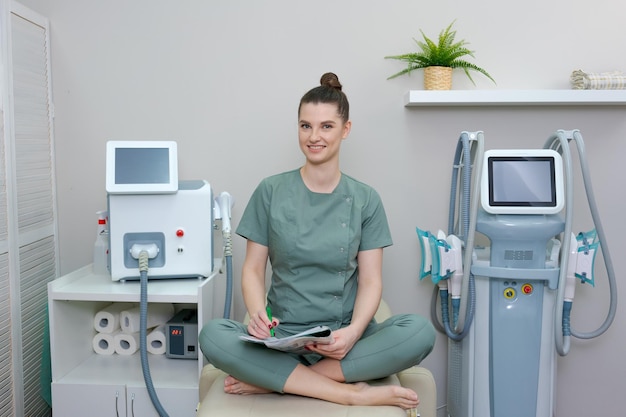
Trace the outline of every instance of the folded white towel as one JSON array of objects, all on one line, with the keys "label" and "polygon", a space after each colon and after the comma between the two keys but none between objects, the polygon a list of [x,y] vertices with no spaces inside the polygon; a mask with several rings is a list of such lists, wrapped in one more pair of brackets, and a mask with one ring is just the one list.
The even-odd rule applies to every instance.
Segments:
[{"label": "folded white towel", "polygon": [[596,73],[587,73],[581,70],[574,70],[570,77],[571,84],[573,89],[626,89],[626,74],[619,71]]}]

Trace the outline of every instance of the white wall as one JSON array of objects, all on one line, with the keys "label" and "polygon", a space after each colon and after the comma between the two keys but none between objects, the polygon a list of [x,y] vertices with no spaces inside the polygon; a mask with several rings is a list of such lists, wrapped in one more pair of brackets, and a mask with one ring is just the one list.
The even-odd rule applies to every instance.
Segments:
[{"label": "white wall", "polygon": [[[104,145],[108,139],[175,139],[179,143],[180,178],[210,180],[216,192],[229,191],[237,201],[232,218],[235,226],[252,191],[262,177],[299,166],[303,161],[296,142],[296,111],[299,98],[328,70],[338,73],[352,104],[353,132],[343,147],[342,170],[376,187],[386,204],[395,244],[385,252],[385,295],[396,312],[416,312],[428,316],[432,283],[417,281],[419,258],[414,226],[432,230],[445,227],[452,157],[460,131],[484,130],[487,147],[540,147],[554,130],[579,128],[585,137],[597,198],[618,274],[624,271],[626,263],[618,251],[619,237],[626,235],[622,213],[626,203],[619,182],[626,172],[621,157],[626,149],[625,107],[570,107],[404,108],[403,96],[407,90],[422,88],[421,73],[389,81],[385,78],[401,69],[403,64],[382,57],[410,51],[420,28],[433,37],[455,18],[459,38],[467,39],[477,56],[474,62],[488,70],[498,85],[476,73],[476,88],[460,73],[455,75],[455,89],[538,89],[569,88],[569,73],[580,68],[589,71],[626,70],[626,38],[622,28],[626,6],[615,1],[537,0],[513,3],[496,0],[419,2],[407,0],[380,1],[368,0],[299,2],[288,0],[255,1],[73,0],[23,0],[26,5],[51,18],[53,83],[62,273],[67,273],[90,262],[96,211],[105,207],[104,176]],[[571,354],[559,362],[557,416],[607,416],[623,414],[620,397],[626,362],[623,354],[625,314],[621,303],[614,326],[598,340],[574,341]],[[608,297],[603,270],[596,286],[579,289],[573,315],[576,329],[595,330],[605,317]],[[446,363],[446,338],[439,337],[435,350],[423,364],[432,370],[439,385],[439,405],[445,405]],[[577,231],[591,228],[583,197],[577,197]],[[239,277],[245,241],[235,238],[235,277]],[[235,304],[237,319],[244,315],[237,282]]]}]

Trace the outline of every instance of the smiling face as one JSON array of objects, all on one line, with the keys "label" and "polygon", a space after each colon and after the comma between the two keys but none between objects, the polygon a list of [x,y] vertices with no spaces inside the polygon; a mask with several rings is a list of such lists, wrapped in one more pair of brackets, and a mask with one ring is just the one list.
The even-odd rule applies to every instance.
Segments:
[{"label": "smiling face", "polygon": [[298,134],[300,147],[306,158],[308,164],[319,165],[331,162],[338,163],[339,151],[342,140],[346,138],[350,132],[351,124],[349,120],[344,122],[337,111],[337,105],[333,103],[303,103],[300,109]]}]

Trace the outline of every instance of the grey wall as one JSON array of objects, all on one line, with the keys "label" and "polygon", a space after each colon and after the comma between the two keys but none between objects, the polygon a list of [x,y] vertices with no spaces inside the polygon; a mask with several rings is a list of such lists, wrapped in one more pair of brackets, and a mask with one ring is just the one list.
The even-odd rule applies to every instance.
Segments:
[{"label": "grey wall", "polygon": [[[338,73],[352,104],[353,130],[342,151],[342,170],[378,188],[387,208],[395,244],[385,252],[385,295],[395,312],[417,312],[428,316],[432,283],[417,281],[419,258],[414,226],[432,230],[445,227],[452,157],[460,131],[484,130],[487,148],[540,147],[555,129],[580,129],[586,141],[597,198],[619,275],[626,267],[618,246],[626,231],[622,215],[625,204],[620,182],[626,172],[621,156],[626,149],[626,107],[548,107],[404,108],[403,95],[410,89],[422,89],[421,73],[389,81],[385,78],[403,68],[400,62],[384,60],[383,56],[411,51],[420,28],[433,37],[455,18],[459,38],[469,40],[479,66],[486,68],[497,81],[497,86],[477,73],[475,87],[461,73],[455,74],[454,89],[569,89],[569,75],[574,68],[590,71],[626,70],[626,36],[621,28],[626,7],[621,2],[569,0],[506,2],[496,0],[452,1],[368,0],[299,2],[287,0],[256,1],[72,0],[23,0],[24,4],[50,18],[51,28],[58,198],[62,273],[69,272],[91,261],[96,211],[105,207],[104,174],[104,145],[109,139],[175,139],[179,145],[180,178],[207,178],[218,193],[227,190],[237,199],[232,219],[235,226],[251,193],[262,177],[298,166],[304,161],[297,146],[296,115],[298,99],[328,70]],[[559,361],[557,399],[558,416],[608,416],[624,414],[620,398],[626,363],[622,348],[626,345],[624,309],[620,305],[614,326],[598,340],[574,341],[570,355]],[[600,269],[597,287],[579,288],[573,314],[574,326],[582,331],[595,329],[605,317],[608,300],[605,273]],[[446,339],[440,336],[435,350],[423,364],[432,370],[439,385],[439,406],[446,404]],[[576,232],[592,227],[582,194],[578,196],[576,210]],[[239,277],[245,242],[237,237],[234,244],[235,278]],[[236,280],[235,317],[245,314]]]}]

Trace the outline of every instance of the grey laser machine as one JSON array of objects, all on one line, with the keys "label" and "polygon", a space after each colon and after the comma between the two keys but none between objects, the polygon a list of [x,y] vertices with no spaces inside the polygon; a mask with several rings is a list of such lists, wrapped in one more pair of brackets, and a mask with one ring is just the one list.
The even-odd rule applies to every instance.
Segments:
[{"label": "grey laser machine", "polygon": [[[550,137],[543,149],[499,150],[483,151],[483,132],[463,132],[459,140],[453,166],[451,201],[447,235],[440,230],[436,235],[417,228],[422,255],[420,278],[431,276],[441,300],[441,325],[433,308],[433,322],[448,338],[448,416],[456,417],[553,417],[555,408],[556,352],[563,356],[568,353],[570,336],[585,338],[597,337],[609,327],[615,315],[616,293],[613,268],[591,189],[580,131],[560,131]],[[608,276],[611,300],[606,320],[597,331],[586,334],[575,332],[570,326],[569,315],[577,281],[593,285],[594,259],[601,244]],[[574,141],[578,148],[585,186],[595,229],[575,236],[571,231],[573,198],[572,167],[568,141]],[[475,232],[482,234],[489,242],[486,246],[475,245]]]},{"label": "grey laser machine", "polygon": [[476,288],[476,298],[473,334],[461,341],[450,341],[450,377],[462,379],[466,384],[451,383],[451,409],[458,408],[451,415],[462,416],[468,408],[473,408],[472,416],[551,416],[555,368],[553,314],[559,270],[545,258],[550,240],[564,231],[564,221],[557,213],[563,208],[563,184],[561,156],[554,150],[534,150],[495,150],[484,152],[481,193],[482,209],[478,213],[475,230],[490,238],[490,248],[476,248],[477,258],[472,265]]}]

